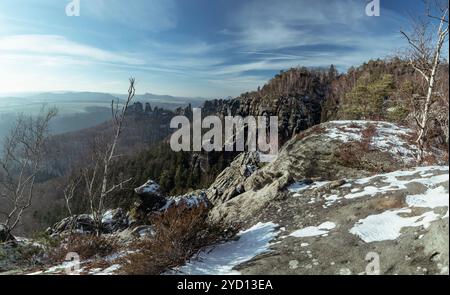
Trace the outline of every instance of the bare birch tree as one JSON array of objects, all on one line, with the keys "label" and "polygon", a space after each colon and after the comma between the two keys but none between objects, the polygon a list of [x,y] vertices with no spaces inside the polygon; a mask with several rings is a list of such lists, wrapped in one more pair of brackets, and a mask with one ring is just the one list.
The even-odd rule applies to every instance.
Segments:
[{"label": "bare birch tree", "polygon": [[82,174],[85,190],[85,195],[87,198],[98,236],[101,232],[102,228],[102,219],[105,212],[105,202],[110,195],[123,188],[124,185],[133,179],[122,180],[117,183],[113,183],[110,173],[110,169],[113,162],[119,155],[117,155],[117,145],[120,137],[123,131],[125,121],[125,117],[130,104],[135,95],[135,79],[130,77],[130,84],[127,98],[122,107],[118,102],[112,101],[111,105],[112,117],[112,123],[114,126],[114,133],[109,143],[96,138],[94,141],[91,157],[91,166],[83,169]]},{"label": "bare birch tree", "polygon": [[423,162],[425,146],[425,139],[432,116],[431,108],[438,98],[436,91],[436,79],[441,61],[443,48],[448,39],[448,1],[433,1],[435,2],[426,1],[426,19],[416,19],[413,25],[413,29],[411,33],[407,33],[403,31],[400,32],[408,42],[409,46],[408,57],[411,65],[422,77],[426,83],[426,92],[425,97],[420,97],[419,105],[414,100],[412,104],[414,108],[413,115],[418,128],[418,135],[416,141],[418,143],[420,151],[419,156],[419,160]]},{"label": "bare birch tree", "polygon": [[34,194],[34,190],[38,173],[42,171],[42,167],[44,155],[44,148],[48,135],[49,122],[57,113],[57,109],[51,109],[35,118],[21,115],[17,120],[9,135],[5,137],[0,162],[0,201],[7,211],[1,213],[0,224],[10,235],[11,231],[15,229],[20,222],[25,211],[32,205]]},{"label": "bare birch tree", "polygon": [[69,214],[69,216],[73,216],[73,212],[72,210],[71,203],[75,195],[78,188],[82,181],[82,177],[80,176],[76,176],[74,177],[69,179],[67,185],[64,187],[63,192],[66,208]]}]

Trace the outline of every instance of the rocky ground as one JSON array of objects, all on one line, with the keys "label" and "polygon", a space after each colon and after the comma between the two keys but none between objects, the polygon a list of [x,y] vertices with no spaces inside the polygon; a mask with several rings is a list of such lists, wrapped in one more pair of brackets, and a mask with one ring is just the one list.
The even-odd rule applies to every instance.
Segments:
[{"label": "rocky ground", "polygon": [[[217,245],[211,245],[179,267],[167,270],[166,274],[385,274],[448,274],[449,224],[449,168],[446,162],[440,161],[441,155],[435,152],[427,157],[434,162],[420,165],[416,161],[418,148],[410,142],[413,132],[390,123],[361,121],[355,122],[340,121],[322,124],[294,137],[283,146],[276,160],[268,164],[259,163],[258,153],[243,153],[218,176],[214,184],[203,193],[195,192],[191,195],[167,199],[158,192],[158,185],[150,181],[135,191],[143,197],[133,212],[124,212],[119,209],[107,212],[104,217],[107,233],[125,238],[152,235],[152,226],[143,227],[136,223],[140,215],[178,205],[197,206],[201,204],[213,205],[208,217],[210,223],[226,225],[239,225],[242,229],[235,238]],[[12,263],[15,251],[6,244],[0,247],[0,270],[16,272],[21,268],[17,261]],[[113,261],[123,253],[114,253],[103,268],[81,269],[81,274],[115,274],[121,267]],[[67,218],[48,230],[50,234],[62,234],[73,220]],[[33,274],[62,273],[68,265],[61,265],[48,269],[33,269]],[[77,230],[90,230],[89,216],[78,216]],[[39,247],[37,241],[18,241],[23,250],[30,246]]]},{"label": "rocky ground", "polygon": [[[410,142],[411,132],[389,123],[377,122],[340,122],[322,124],[292,139],[283,148],[274,162],[260,168],[252,155],[242,155],[226,170],[218,178],[208,192],[215,205],[210,215],[211,220],[217,222],[245,224],[247,228],[259,223],[272,225],[272,232],[277,236],[270,243],[266,243],[264,254],[236,267],[243,274],[364,274],[374,254],[379,262],[379,274],[448,274],[448,189],[449,173],[447,164],[416,168],[417,147]],[[256,167],[250,175],[241,167]],[[347,152],[351,157],[352,161],[348,161]]]},{"label": "rocky ground", "polygon": [[254,218],[254,222],[271,222],[278,225],[278,237],[271,242],[270,250],[266,254],[238,267],[241,274],[365,274],[369,263],[368,258],[375,254],[379,258],[380,274],[448,274],[448,223],[448,166],[422,168],[376,176],[371,178],[341,182],[325,182],[315,189],[313,184],[299,190],[295,184]]}]

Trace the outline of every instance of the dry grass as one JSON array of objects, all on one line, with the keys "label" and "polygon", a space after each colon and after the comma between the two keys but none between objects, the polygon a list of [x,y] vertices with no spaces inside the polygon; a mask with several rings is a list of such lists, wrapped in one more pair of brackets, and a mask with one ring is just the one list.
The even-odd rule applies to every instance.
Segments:
[{"label": "dry grass", "polygon": [[360,144],[363,151],[368,152],[370,151],[370,145],[376,133],[377,129],[375,125],[373,124],[368,124],[363,130],[361,134],[362,136]]},{"label": "dry grass", "polygon": [[205,246],[225,238],[225,233],[223,228],[209,226],[206,222],[206,218],[208,210],[204,204],[197,208],[189,209],[185,207],[172,207],[163,214],[159,215],[153,217],[151,222],[155,228],[155,236],[147,238],[143,240],[136,241],[130,248],[136,252],[125,257],[122,262],[121,274],[132,275],[158,275],[166,270],[183,264],[191,257]]},{"label": "dry grass", "polygon": [[338,150],[337,156],[343,164],[353,166],[357,165],[360,161],[363,154],[370,152],[370,145],[376,133],[376,126],[372,124],[368,124],[361,132],[361,141],[357,142],[352,142],[344,143],[339,151]]},{"label": "dry grass", "polygon": [[352,122],[352,123],[348,125],[348,128],[354,129],[358,129],[361,128],[361,125],[354,122]]},{"label": "dry grass", "polygon": [[367,124],[361,132],[361,140],[356,142],[349,142],[342,144],[339,150],[335,154],[335,156],[343,166],[366,170],[371,172],[378,173],[390,171],[390,167],[386,166],[383,162],[388,162],[391,157],[389,153],[371,149],[371,144],[375,135],[376,135],[377,129],[374,124]]},{"label": "dry grass", "polygon": [[95,257],[104,257],[118,251],[120,247],[118,242],[115,238],[101,236],[89,235],[73,234],[63,239],[53,248],[49,252],[49,262],[52,264],[64,262],[68,253],[77,253],[80,257],[81,261]]}]

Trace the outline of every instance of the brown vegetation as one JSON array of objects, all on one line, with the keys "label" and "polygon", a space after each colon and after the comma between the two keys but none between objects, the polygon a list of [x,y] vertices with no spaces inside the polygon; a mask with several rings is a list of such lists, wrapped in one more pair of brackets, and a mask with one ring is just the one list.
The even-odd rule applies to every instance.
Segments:
[{"label": "brown vegetation", "polygon": [[203,205],[197,208],[187,209],[189,208],[175,206],[169,209],[163,214],[153,216],[151,222],[154,226],[155,231],[155,235],[142,240],[137,241],[130,247],[135,253],[129,255],[123,259],[123,266],[121,270],[123,274],[132,275],[158,275],[171,268],[182,265],[190,258],[205,246],[221,240],[234,233],[234,231],[226,231],[222,228],[217,226],[211,226],[206,223],[206,216],[209,210]]},{"label": "brown vegetation", "polygon": [[106,256],[118,252],[120,248],[118,241],[114,238],[102,236],[78,234],[73,234],[58,241],[54,247],[50,248],[48,258],[48,264],[58,264],[64,262],[68,253],[77,253],[81,260],[85,260],[96,257],[97,258]]}]

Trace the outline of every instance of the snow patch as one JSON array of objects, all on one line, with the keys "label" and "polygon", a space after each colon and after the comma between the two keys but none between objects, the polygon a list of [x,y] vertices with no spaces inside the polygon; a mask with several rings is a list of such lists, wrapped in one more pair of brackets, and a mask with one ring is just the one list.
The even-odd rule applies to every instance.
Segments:
[{"label": "snow patch", "polygon": [[422,226],[426,229],[434,221],[439,219],[439,216],[433,212],[427,212],[419,216],[407,217],[403,217],[399,214],[408,214],[412,212],[412,209],[406,208],[396,210],[390,210],[377,215],[372,215],[359,221],[349,232],[358,236],[366,243],[389,240],[394,240],[400,237],[402,229],[406,227],[418,227]]},{"label": "snow patch", "polygon": [[308,184],[303,181],[299,181],[301,182],[297,182],[291,185],[287,188],[289,192],[294,193],[294,197],[296,197],[300,196],[300,192],[307,190],[320,188],[330,183],[330,181],[321,181],[315,182],[311,184]]},{"label": "snow patch", "polygon": [[[381,174],[361,179],[355,181],[354,184],[364,185],[377,179],[386,186],[379,187],[367,186],[362,188],[358,191],[352,190],[352,192],[344,197],[347,199],[351,199],[369,196],[375,196],[375,195],[397,190],[406,189],[409,183],[419,183],[424,185],[429,188],[440,184],[449,180],[449,174],[434,175],[430,174],[430,171],[448,172],[449,167],[445,166],[434,166],[430,167],[418,167],[412,170],[404,171],[397,171],[385,174]],[[416,175],[418,176],[406,181],[405,178],[410,178]]]},{"label": "snow patch", "polygon": [[330,230],[334,229],[336,226],[336,224],[332,222],[326,222],[316,227],[312,226],[308,227],[295,231],[288,236],[298,237],[296,238],[305,237],[310,237],[327,235],[328,234]]},{"label": "snow patch", "polygon": [[207,197],[206,194],[202,193],[199,195],[194,195],[196,194],[181,196],[171,197],[167,199],[167,203],[160,209],[160,211],[164,211],[174,206],[186,205],[187,208],[196,208],[200,206],[202,204],[206,205],[208,207],[209,202]]},{"label": "snow patch", "polygon": [[235,241],[230,241],[225,243],[210,247],[202,251],[189,262],[183,266],[167,272],[166,274],[179,275],[232,275],[241,274],[233,269],[237,266],[252,259],[256,256],[270,251],[271,242],[278,234],[276,229],[278,225],[270,222],[268,223],[259,223],[249,229],[242,231],[237,235],[239,239]]},{"label": "snow patch", "polygon": [[[354,182],[363,185],[375,180],[375,179],[386,185],[378,188],[371,186],[367,186],[356,192],[352,190],[353,193],[346,195],[345,198],[352,199],[367,196],[374,196],[381,193],[406,189],[408,184],[417,183],[424,185],[427,189],[425,193],[421,194],[406,196],[406,203],[409,207],[396,210],[389,210],[380,214],[369,216],[359,221],[349,232],[358,236],[367,243],[379,241],[394,240],[400,237],[402,229],[406,227],[421,227],[428,228],[431,222],[448,217],[449,213],[449,202],[448,189],[441,184],[449,181],[449,166],[432,166],[430,167],[419,167],[409,171],[398,171],[381,175],[376,175],[371,177],[358,180]],[[426,212],[419,216],[414,216],[406,217],[402,215],[411,213],[413,207],[428,208],[432,209],[439,208],[447,208],[447,213],[443,216],[431,211]],[[444,172],[444,174],[436,175],[432,172]]]},{"label": "snow patch", "polygon": [[414,207],[429,208],[433,209],[441,207],[449,207],[449,194],[444,187],[440,186],[435,188],[429,189],[423,194],[407,196],[406,201],[409,207]]},{"label": "snow patch", "polygon": [[404,162],[411,163],[416,161],[418,150],[417,146],[408,143],[404,138],[413,132],[411,129],[400,127],[393,123],[373,121],[332,121],[328,123],[325,135],[332,140],[338,140],[345,143],[348,142],[357,142],[362,140],[362,132],[367,126],[372,125],[376,127],[376,131],[370,143],[370,148],[386,152],[387,152],[396,157],[400,156]]}]

